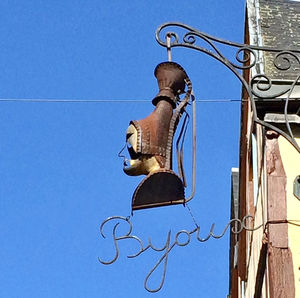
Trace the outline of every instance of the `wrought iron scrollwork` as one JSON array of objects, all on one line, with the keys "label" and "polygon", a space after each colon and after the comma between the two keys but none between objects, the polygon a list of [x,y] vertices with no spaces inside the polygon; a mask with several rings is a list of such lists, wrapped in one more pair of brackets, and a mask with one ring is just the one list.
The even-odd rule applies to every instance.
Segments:
[{"label": "wrought iron scrollwork", "polygon": [[[284,90],[270,94],[273,84],[272,79],[262,72],[258,72],[248,83],[244,77],[242,71],[254,68],[259,65],[261,54],[266,53],[273,55],[273,64],[276,71],[284,72],[290,70],[295,64],[300,68],[300,57],[299,59],[300,50],[288,49],[281,49],[277,48],[256,46],[233,42],[215,37],[195,29],[185,24],[173,22],[163,24],[156,29],[156,40],[160,45],[169,49],[177,47],[183,47],[193,49],[201,52],[212,57],[220,62],[230,70],[240,81],[247,94],[252,106],[253,116],[253,122],[259,124],[275,131],[284,137],[293,145],[296,150],[300,153],[300,148],[294,137],[288,118],[288,105],[295,87],[299,82],[300,75],[293,79],[291,83],[286,85]],[[284,101],[284,111],[286,131],[278,127],[259,118],[257,112],[256,101],[265,100],[279,99]],[[223,55],[220,49],[220,45],[236,48],[235,61],[230,60]],[[170,40],[169,44],[166,43],[167,36]]]},{"label": "wrought iron scrollwork", "polygon": [[[138,250],[136,253],[126,256],[129,258],[134,258],[139,256],[148,250],[151,250],[163,254],[160,255],[158,260],[148,273],[144,281],[144,286],[147,291],[152,292],[158,292],[163,286],[165,280],[169,254],[175,246],[182,247],[187,246],[191,241],[191,237],[194,233],[197,241],[202,242],[207,242],[210,238],[219,239],[223,237],[229,228],[233,234],[239,234],[244,231],[254,231],[262,227],[264,225],[260,225],[256,227],[253,226],[254,218],[252,215],[248,215],[241,219],[233,219],[228,222],[220,234],[215,234],[215,223],[212,224],[209,231],[205,237],[200,237],[200,226],[197,224],[195,228],[190,231],[186,230],[181,230],[176,233],[172,241],[171,236],[172,234],[170,230],[167,235],[166,241],[163,247],[155,247],[150,237],[146,245],[138,236],[132,235],[133,225],[128,217],[118,216],[110,217],[103,221],[100,227],[100,233],[103,238],[106,238],[104,231],[104,227],[110,222],[115,222],[115,223],[112,229],[112,237],[115,251],[114,252],[114,256],[108,261],[98,258],[99,262],[105,265],[109,265],[117,261],[119,254],[119,249],[118,242],[122,240],[133,240],[138,243]],[[162,263],[163,270],[160,282],[156,288],[149,288],[148,282],[152,275]],[[127,227],[126,232],[124,232],[120,235],[118,235],[118,230],[121,223],[125,224]]]}]

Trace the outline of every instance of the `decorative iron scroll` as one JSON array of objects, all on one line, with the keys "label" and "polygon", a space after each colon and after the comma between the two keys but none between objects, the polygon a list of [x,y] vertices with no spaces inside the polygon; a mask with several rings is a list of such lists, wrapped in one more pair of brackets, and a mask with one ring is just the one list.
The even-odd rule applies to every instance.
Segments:
[{"label": "decorative iron scroll", "polygon": [[[214,234],[215,223],[213,223],[207,235],[203,238],[200,237],[200,227],[198,224],[192,231],[182,230],[176,233],[175,237],[171,241],[171,231],[168,232],[166,241],[164,246],[156,248],[149,237],[148,242],[146,246],[140,238],[132,234],[133,225],[132,224],[128,217],[118,216],[110,217],[103,221],[100,227],[100,232],[103,238],[107,238],[104,233],[104,228],[108,222],[117,221],[113,227],[112,232],[112,238],[115,249],[114,256],[108,260],[98,259],[102,264],[109,265],[115,262],[119,256],[119,252],[118,241],[129,239],[133,240],[139,244],[139,250],[134,254],[126,256],[129,258],[134,258],[139,256],[149,249],[158,252],[162,253],[158,260],[148,273],[144,281],[144,286],[147,291],[152,292],[158,292],[163,286],[165,279],[169,254],[175,246],[183,247],[186,246],[190,243],[192,235],[195,234],[195,238],[200,242],[205,242],[212,238],[218,239],[222,238],[230,226],[232,234],[238,234],[245,230],[246,231],[254,231],[262,227],[264,225],[260,225],[256,227],[249,227],[253,224],[248,222],[249,218],[252,223],[254,221],[254,217],[250,215],[246,215],[242,220],[238,219],[233,219],[228,222],[221,234]],[[160,264],[163,264],[163,271],[160,282],[157,288],[153,289],[149,288],[148,283],[151,276],[153,274]],[[128,229],[127,232],[117,236],[119,226],[121,222],[126,223]],[[180,240],[180,237],[185,237],[185,240]]]},{"label": "decorative iron scroll", "polygon": [[[269,94],[271,90],[274,81],[263,73],[259,73],[254,76],[248,84],[241,71],[249,70],[256,67],[259,63],[260,54],[268,52],[274,55],[273,64],[276,70],[284,72],[291,69],[293,65],[297,64],[298,68],[300,67],[300,57],[299,59],[300,50],[288,49],[283,49],[250,45],[233,42],[218,38],[199,31],[191,27],[181,23],[171,22],[160,25],[156,31],[156,40],[162,46],[167,48],[168,52],[175,47],[183,47],[196,50],[208,55],[217,60],[233,72],[240,81],[250,100],[253,113],[253,122],[262,125],[277,132],[287,139],[300,154],[300,148],[294,137],[288,117],[288,107],[292,92],[294,91],[296,85],[299,84],[300,74],[296,77],[290,85],[286,85],[286,89],[277,93]],[[284,101],[284,108],[285,124],[287,132],[259,118],[257,112],[256,101],[272,100],[279,99]],[[236,49],[235,61],[230,60],[224,56],[218,46],[223,45]],[[300,113],[300,104],[297,112]],[[255,85],[257,90],[253,89]]]}]

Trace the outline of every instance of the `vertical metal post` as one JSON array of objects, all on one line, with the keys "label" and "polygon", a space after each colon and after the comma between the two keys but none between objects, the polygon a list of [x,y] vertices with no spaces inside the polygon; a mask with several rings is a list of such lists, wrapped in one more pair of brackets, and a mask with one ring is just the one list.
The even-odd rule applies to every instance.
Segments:
[{"label": "vertical metal post", "polygon": [[172,61],[171,50],[171,34],[169,33],[167,33],[166,36],[167,52],[168,58],[168,62],[171,62]]},{"label": "vertical metal post", "polygon": [[196,150],[197,152],[196,145],[196,102],[193,90],[192,91],[191,95],[192,103],[193,114],[192,123],[192,132],[193,136],[192,143],[193,148],[192,165],[192,192],[190,196],[186,199],[186,203],[190,201],[194,197],[195,193],[196,177]]}]

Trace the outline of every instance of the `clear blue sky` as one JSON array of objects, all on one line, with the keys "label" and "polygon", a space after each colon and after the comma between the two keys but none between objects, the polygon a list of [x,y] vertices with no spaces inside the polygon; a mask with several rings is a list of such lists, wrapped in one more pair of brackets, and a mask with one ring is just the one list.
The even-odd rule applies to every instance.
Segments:
[{"label": "clear blue sky", "polygon": [[[153,110],[151,99],[157,94],[157,84],[152,72],[156,65],[167,59],[166,51],[155,42],[155,30],[161,24],[168,21],[183,22],[210,34],[239,42],[243,41],[244,19],[244,0],[209,1],[82,0],[24,1],[2,0],[0,4],[0,98],[146,100],[150,102],[63,103],[0,102],[0,297],[18,298],[73,297],[190,297],[225,297],[228,292],[228,271],[229,235],[221,239],[200,243],[192,236],[191,243],[185,247],[176,247],[170,252],[165,284],[160,292],[152,295],[143,289],[144,278],[162,254],[148,251],[136,259],[127,259],[126,255],[136,252],[137,244],[127,240],[120,244],[120,257],[113,265],[106,266],[99,263],[97,258],[110,259],[114,253],[111,241],[100,238],[99,227],[104,218],[114,215],[126,216],[130,214],[131,196],[142,177],[129,177],[122,173],[122,161],[116,156],[124,142],[126,129],[130,120],[143,118]],[[216,222],[216,232],[221,231],[230,216],[231,168],[238,165],[240,103],[219,103],[197,102],[198,147],[196,195],[190,206],[205,236],[212,222]],[[181,64],[189,75],[193,83],[197,99],[240,99],[241,89],[238,80],[223,66],[203,54],[184,49],[173,49],[173,60]],[[133,219],[133,233],[145,241],[150,237],[156,246],[164,246],[169,229],[173,239],[178,230],[195,228],[185,207],[173,206],[135,212]],[[160,267],[150,284],[154,287],[160,282]],[[191,171],[188,163],[185,171]],[[192,151],[187,147],[186,155]]]}]

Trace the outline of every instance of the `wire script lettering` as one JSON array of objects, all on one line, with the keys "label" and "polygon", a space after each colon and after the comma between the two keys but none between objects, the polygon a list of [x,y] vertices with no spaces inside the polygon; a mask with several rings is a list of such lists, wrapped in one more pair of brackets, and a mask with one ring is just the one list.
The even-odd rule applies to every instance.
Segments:
[{"label": "wire script lettering", "polygon": [[[101,237],[106,238],[103,231],[104,227],[109,222],[117,220],[112,229],[112,236],[114,248],[114,255],[110,260],[105,260],[98,258],[99,262],[105,265],[109,265],[115,262],[119,256],[119,251],[118,242],[122,240],[129,239],[133,240],[139,244],[139,250],[134,254],[126,256],[129,258],[134,258],[139,256],[149,249],[157,252],[161,252],[162,254],[158,260],[148,273],[144,281],[144,286],[146,290],[153,293],[159,291],[162,287],[165,280],[168,261],[169,254],[175,246],[183,247],[189,244],[191,240],[191,235],[195,234],[196,239],[200,242],[204,242],[212,238],[218,239],[223,237],[230,226],[231,226],[231,233],[238,234],[244,230],[249,231],[253,231],[263,226],[261,225],[254,228],[247,226],[248,222],[246,221],[249,219],[254,220],[253,216],[247,215],[242,220],[238,219],[233,219],[228,222],[221,234],[217,235],[214,232],[215,224],[213,223],[208,234],[205,238],[200,238],[200,226],[197,225],[192,231],[182,230],[176,233],[173,241],[171,241],[171,231],[168,232],[165,244],[160,248],[155,247],[150,237],[146,246],[139,237],[132,235],[132,229],[133,227],[131,222],[128,218],[121,216],[112,216],[103,221],[100,227]],[[151,276],[161,263],[163,266],[163,270],[159,286],[153,289],[148,286],[148,282]],[[118,228],[121,222],[127,223],[128,228],[127,232],[120,235],[118,235]]]}]

